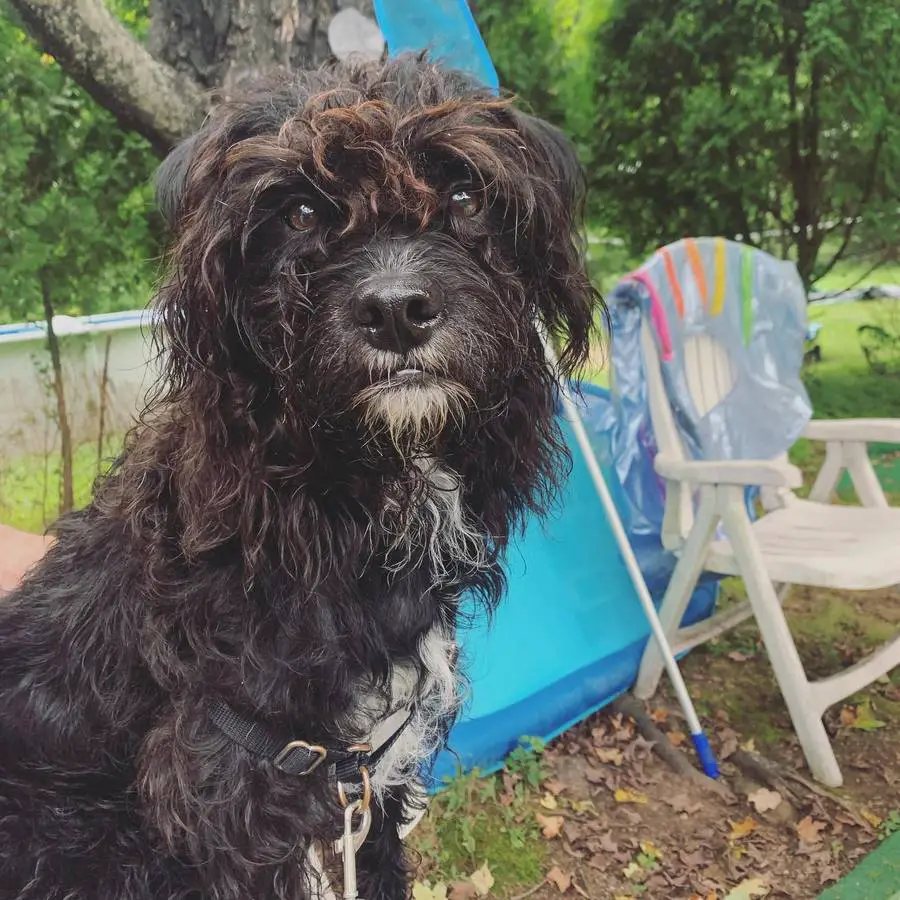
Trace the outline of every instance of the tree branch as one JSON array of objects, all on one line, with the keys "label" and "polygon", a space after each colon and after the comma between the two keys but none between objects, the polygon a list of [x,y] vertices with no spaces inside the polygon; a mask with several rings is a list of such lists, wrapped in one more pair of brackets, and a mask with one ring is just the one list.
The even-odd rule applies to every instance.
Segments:
[{"label": "tree branch", "polygon": [[10,0],[30,32],[41,46],[56,58],[67,73],[102,105],[111,111],[125,128],[136,131],[147,139],[160,156],[198,124],[205,110],[204,94],[196,84],[170,67],[154,59],[104,7],[102,0]]},{"label": "tree branch", "polygon": [[[859,223],[863,211],[873,195],[877,179],[879,158],[885,139],[885,133],[881,130],[876,138],[868,171],[868,177],[859,202],[857,215],[847,215],[843,220],[845,230],[842,242],[828,263],[816,278],[818,280],[828,274],[844,256],[850,243],[855,226]],[[868,273],[864,277],[868,277],[881,263],[879,263]]]},{"label": "tree branch", "polygon": [[[855,289],[870,277],[876,271],[890,261],[892,254],[891,248],[887,248],[882,254],[873,264],[851,283],[841,290],[848,291]],[[837,254],[835,258],[822,274],[815,281],[819,280],[830,272],[833,267],[835,261],[840,258]],[[834,296],[842,291],[828,293],[826,296]]]}]

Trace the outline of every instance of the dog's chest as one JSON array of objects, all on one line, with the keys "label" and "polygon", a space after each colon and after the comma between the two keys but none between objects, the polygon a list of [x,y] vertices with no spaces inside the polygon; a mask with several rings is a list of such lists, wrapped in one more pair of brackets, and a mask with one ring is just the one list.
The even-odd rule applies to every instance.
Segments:
[{"label": "dog's chest", "polygon": [[388,544],[386,568],[394,573],[418,567],[427,567],[435,584],[444,583],[460,571],[471,571],[485,566],[487,557],[485,537],[471,520],[464,505],[460,479],[454,472],[430,459],[419,460],[416,467],[421,477],[422,488],[411,503],[404,502],[405,495],[402,491],[386,493],[381,518],[381,527]]},{"label": "dog's chest", "polygon": [[390,684],[390,700],[372,695],[363,698],[358,709],[357,726],[376,750],[394,737],[398,730],[402,729],[377,766],[373,781],[376,791],[382,791],[388,786],[407,783],[414,778],[422,765],[440,748],[445,736],[444,724],[455,716],[460,702],[460,680],[456,665],[456,646],[451,636],[439,628],[434,628],[420,641],[417,663],[400,663],[394,667]]},{"label": "dog's chest", "polygon": [[[388,741],[407,722],[401,733],[380,762],[374,780],[376,791],[392,785],[407,783],[440,747],[445,737],[445,726],[455,715],[460,704],[460,679],[454,635],[442,626],[435,626],[419,641],[414,659],[399,662],[394,666],[389,687],[389,697],[364,694],[354,724],[369,736],[370,743],[376,748]],[[483,535],[469,522],[462,500],[459,480],[454,474],[429,460],[420,465],[427,486],[403,519],[397,517],[388,497],[386,512],[388,520],[403,523],[392,535],[394,549],[405,566],[422,566],[429,574],[430,588],[441,588],[457,573],[486,565],[486,547]]]}]

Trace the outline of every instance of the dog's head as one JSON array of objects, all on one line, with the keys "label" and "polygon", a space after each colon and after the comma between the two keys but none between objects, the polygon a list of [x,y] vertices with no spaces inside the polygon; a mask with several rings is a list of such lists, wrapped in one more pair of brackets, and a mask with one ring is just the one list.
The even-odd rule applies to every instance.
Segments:
[{"label": "dog's head", "polygon": [[168,379],[185,390],[198,378],[245,385],[242,398],[264,416],[344,434],[349,424],[369,443],[385,433],[400,449],[426,448],[473,417],[498,416],[524,373],[539,377],[542,393],[552,389],[552,377],[543,359],[537,322],[563,341],[562,365],[567,374],[585,359],[595,311],[595,295],[584,272],[577,236],[582,193],[581,173],[572,149],[556,129],[520,112],[455,73],[445,72],[420,58],[409,57],[380,66],[329,69],[285,78],[217,108],[199,133],[177,148],[158,173],[158,201],[175,234],[173,279],[160,295],[170,354]]}]

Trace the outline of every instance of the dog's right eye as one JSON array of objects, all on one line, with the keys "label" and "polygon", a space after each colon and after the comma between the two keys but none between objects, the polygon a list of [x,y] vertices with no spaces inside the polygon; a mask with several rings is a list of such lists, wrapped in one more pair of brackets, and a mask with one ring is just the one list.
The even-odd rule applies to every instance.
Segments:
[{"label": "dog's right eye", "polygon": [[285,221],[293,230],[301,232],[309,231],[319,223],[319,216],[316,210],[312,207],[308,201],[301,201],[289,209],[285,216]]},{"label": "dog's right eye", "polygon": [[478,214],[482,207],[482,200],[480,195],[473,190],[468,188],[459,188],[450,195],[448,206],[450,213],[455,216],[465,218],[470,218]]}]

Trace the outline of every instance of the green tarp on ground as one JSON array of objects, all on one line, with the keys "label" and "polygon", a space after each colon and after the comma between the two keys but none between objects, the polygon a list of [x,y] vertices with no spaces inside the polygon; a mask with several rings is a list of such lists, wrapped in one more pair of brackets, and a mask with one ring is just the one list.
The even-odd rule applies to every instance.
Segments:
[{"label": "green tarp on ground", "polygon": [[864,858],[860,864],[843,879],[820,895],[819,900],[900,900],[900,833],[895,833]]}]

